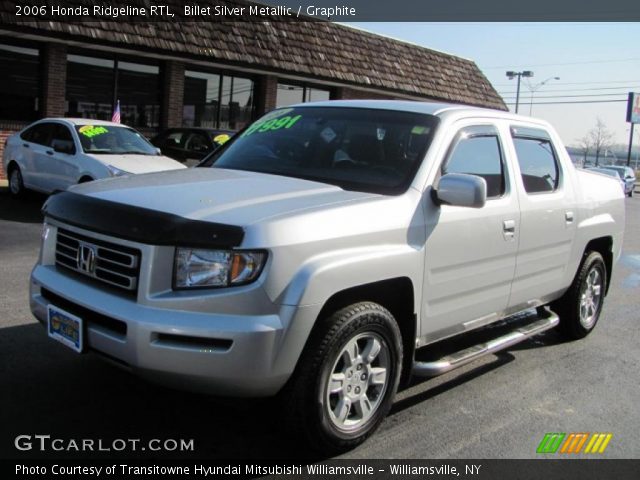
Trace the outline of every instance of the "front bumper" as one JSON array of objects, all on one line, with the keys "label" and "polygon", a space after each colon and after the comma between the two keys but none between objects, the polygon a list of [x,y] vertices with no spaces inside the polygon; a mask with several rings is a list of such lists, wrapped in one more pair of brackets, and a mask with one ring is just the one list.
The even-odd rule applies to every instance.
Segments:
[{"label": "front bumper", "polygon": [[229,396],[271,396],[279,391],[293,371],[308,332],[308,328],[317,313],[313,307],[302,308],[285,306],[275,309],[276,313],[261,315],[222,314],[162,308],[141,304],[134,298],[125,298],[57,270],[55,266],[38,264],[32,272],[30,288],[30,306],[35,317],[45,325],[47,320],[47,307],[50,303],[85,318],[85,348],[101,354],[141,376],[153,381],[177,388]]}]

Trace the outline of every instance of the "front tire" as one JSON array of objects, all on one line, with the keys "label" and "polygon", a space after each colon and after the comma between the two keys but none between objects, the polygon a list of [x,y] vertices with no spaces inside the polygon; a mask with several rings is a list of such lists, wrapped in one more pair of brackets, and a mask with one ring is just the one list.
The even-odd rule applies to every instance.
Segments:
[{"label": "front tire", "polygon": [[399,383],[402,361],[402,347],[401,334],[394,318],[384,307],[372,302],[361,302],[336,311],[316,327],[309,340],[293,376],[285,390],[288,423],[298,437],[306,437],[310,446],[324,453],[336,453],[353,448],[366,440],[378,427],[390,410]]},{"label": "front tire", "polygon": [[15,166],[10,169],[9,176],[9,189],[10,193],[13,197],[18,198],[23,197],[25,193],[25,189],[23,180],[20,168],[17,166]]},{"label": "front tire", "polygon": [[601,313],[607,281],[607,270],[602,255],[595,251],[586,253],[570,289],[551,306],[560,315],[560,330],[567,339],[578,339],[586,337],[595,327]]}]

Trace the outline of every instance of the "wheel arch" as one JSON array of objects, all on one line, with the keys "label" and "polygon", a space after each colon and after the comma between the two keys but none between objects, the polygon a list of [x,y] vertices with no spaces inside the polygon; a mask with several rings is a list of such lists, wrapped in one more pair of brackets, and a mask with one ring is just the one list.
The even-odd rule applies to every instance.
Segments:
[{"label": "wheel arch", "polygon": [[6,171],[8,176],[14,168],[20,168],[20,166],[17,160],[13,159],[11,159],[6,165]]},{"label": "wheel arch", "polygon": [[364,301],[374,302],[386,308],[395,318],[401,333],[403,349],[403,361],[401,381],[401,386],[406,383],[410,375],[415,347],[415,341],[417,333],[417,317],[413,281],[408,277],[396,277],[350,287],[335,293],[324,303],[317,318],[309,338],[322,320],[338,310],[352,304]]},{"label": "wheel arch", "polygon": [[606,270],[606,276],[605,295],[607,294],[611,283],[611,278],[613,267],[613,238],[609,236],[605,236],[590,240],[587,244],[583,253],[583,259],[591,251],[596,251],[603,257]]}]

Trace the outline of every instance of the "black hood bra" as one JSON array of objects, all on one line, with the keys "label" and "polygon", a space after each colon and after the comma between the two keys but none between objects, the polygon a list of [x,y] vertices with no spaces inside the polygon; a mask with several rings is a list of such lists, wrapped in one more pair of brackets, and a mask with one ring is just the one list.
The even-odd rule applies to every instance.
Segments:
[{"label": "black hood bra", "polygon": [[51,195],[44,205],[42,211],[43,215],[69,225],[106,235],[150,245],[179,246],[209,248],[229,248],[241,246],[245,231],[241,227],[190,219],[172,214],[101,199],[62,190]]}]

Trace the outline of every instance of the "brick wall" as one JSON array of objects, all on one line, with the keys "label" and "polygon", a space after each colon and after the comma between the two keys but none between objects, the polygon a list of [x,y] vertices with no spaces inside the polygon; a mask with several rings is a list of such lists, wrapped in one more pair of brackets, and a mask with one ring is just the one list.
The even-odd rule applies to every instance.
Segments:
[{"label": "brick wall", "polygon": [[182,126],[183,114],[184,81],[185,67],[184,63],[175,61],[165,61],[163,68],[163,94],[161,122],[161,128],[173,128]]},{"label": "brick wall", "polygon": [[6,180],[4,169],[4,164],[3,166],[2,160],[4,152],[4,146],[7,138],[18,130],[0,128],[0,180]]},{"label": "brick wall", "polygon": [[277,77],[269,75],[264,75],[258,80],[256,88],[256,96],[258,101],[256,107],[256,112],[257,116],[274,109],[276,107],[277,89],[278,80]]},{"label": "brick wall", "polygon": [[42,102],[41,117],[63,117],[65,108],[66,70],[67,66],[66,62],[67,48],[63,45],[48,43],[41,50],[41,96]]}]

